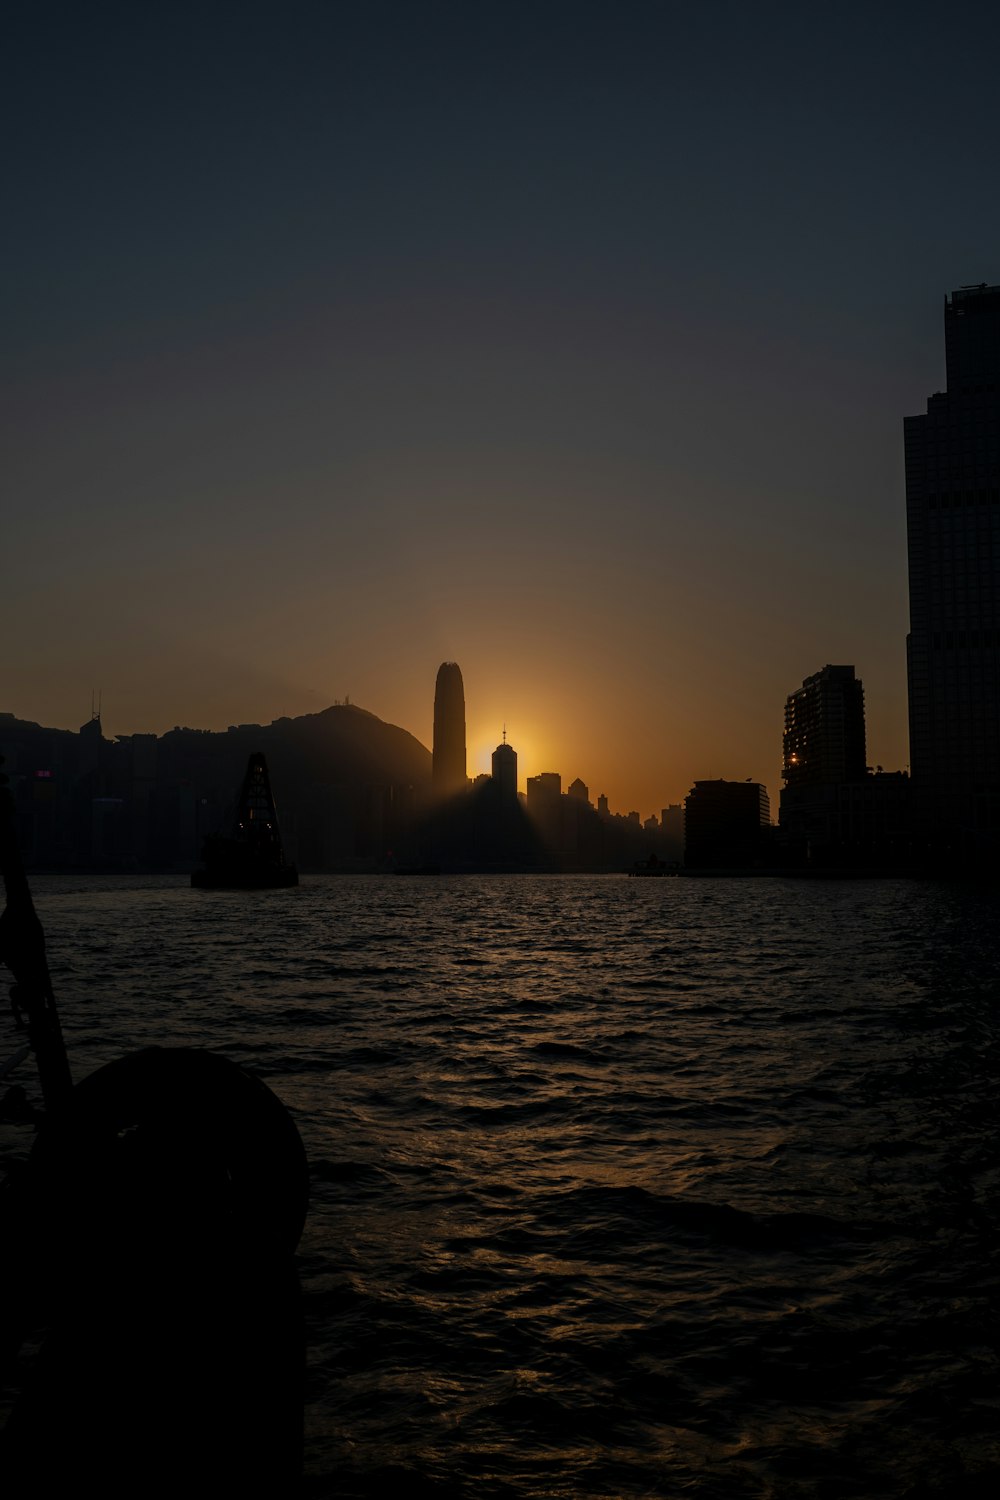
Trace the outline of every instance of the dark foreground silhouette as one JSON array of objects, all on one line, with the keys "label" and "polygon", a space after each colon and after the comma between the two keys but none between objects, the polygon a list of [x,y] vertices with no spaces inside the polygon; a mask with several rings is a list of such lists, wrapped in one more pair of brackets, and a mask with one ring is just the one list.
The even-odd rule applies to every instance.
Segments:
[{"label": "dark foreground silhouette", "polygon": [[293,1258],[306,1213],[307,1169],[302,1142],[287,1110],[264,1084],[224,1057],[184,1048],[150,1048],[114,1061],[72,1088],[45,963],[44,942],[13,843],[6,788],[0,785],[0,851],[8,903],[0,923],[0,954],[15,976],[13,996],[38,1064],[46,1110],[29,1157],[0,1190],[0,1359],[3,1378],[19,1387],[0,1450],[4,1494],[99,1492],[103,1495],[292,1495],[301,1472],[303,1338],[299,1286]]}]

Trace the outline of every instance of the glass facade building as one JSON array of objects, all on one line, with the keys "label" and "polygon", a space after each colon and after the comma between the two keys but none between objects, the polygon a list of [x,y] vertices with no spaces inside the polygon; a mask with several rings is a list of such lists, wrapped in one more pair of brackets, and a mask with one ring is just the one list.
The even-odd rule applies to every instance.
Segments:
[{"label": "glass facade building", "polygon": [[1000,838],[1000,428],[1000,287],[983,284],[956,290],[944,301],[947,390],[929,397],[926,414],[904,419],[910,620],[907,648],[911,771],[916,830],[929,852],[960,860],[994,857]]}]

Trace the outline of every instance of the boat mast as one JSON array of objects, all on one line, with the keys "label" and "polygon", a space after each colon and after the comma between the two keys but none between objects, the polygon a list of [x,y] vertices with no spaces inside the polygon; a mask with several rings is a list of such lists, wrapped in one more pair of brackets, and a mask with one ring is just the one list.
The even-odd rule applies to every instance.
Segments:
[{"label": "boat mast", "polygon": [[14,824],[14,803],[8,786],[9,778],[0,770],[0,863],[6,895],[6,908],[0,916],[0,959],[14,975],[11,998],[17,1018],[26,1021],[30,1046],[35,1054],[44,1103],[51,1113],[66,1105],[72,1090],[72,1079],[47,965],[44,935],[24,872]]}]

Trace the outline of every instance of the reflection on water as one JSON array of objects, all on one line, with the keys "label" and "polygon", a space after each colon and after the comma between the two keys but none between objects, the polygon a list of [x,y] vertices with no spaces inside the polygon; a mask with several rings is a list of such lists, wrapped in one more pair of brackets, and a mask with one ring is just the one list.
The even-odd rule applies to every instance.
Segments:
[{"label": "reflection on water", "polygon": [[198,893],[164,881],[38,882],[57,995],[77,1077],[125,1049],[157,1041],[211,1046],[257,1069],[295,1111],[313,1163],[313,1206],[301,1252],[311,1340],[307,1455],[309,1495],[534,1496],[826,1497],[984,1495],[998,1477],[996,1348],[989,1331],[997,1274],[997,930],[994,892],[911,882],[640,881],[603,877],[329,878],[283,893]]}]

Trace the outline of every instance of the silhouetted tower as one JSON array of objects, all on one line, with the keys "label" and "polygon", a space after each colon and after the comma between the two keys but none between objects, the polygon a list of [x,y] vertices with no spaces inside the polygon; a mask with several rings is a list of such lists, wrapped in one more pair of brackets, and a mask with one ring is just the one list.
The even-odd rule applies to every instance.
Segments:
[{"label": "silhouetted tower", "polygon": [[517,756],[512,746],[506,742],[506,732],[505,729],[502,743],[496,747],[492,757],[492,777],[502,803],[514,803],[517,799]]},{"label": "silhouetted tower", "polygon": [[944,299],[947,391],[929,397],[926,414],[904,420],[910,611],[910,630],[907,641],[911,770],[916,828],[934,847],[967,856],[994,854],[1000,839],[1000,286],[981,285],[960,288]]},{"label": "silhouetted tower", "polygon": [[441,796],[448,796],[464,790],[467,786],[465,705],[463,680],[459,666],[453,662],[444,662],[439,668],[436,681],[434,715],[432,774],[434,788]]},{"label": "silhouetted tower", "polygon": [[104,744],[102,728],[100,699],[92,693],[92,708],[90,720],[79,729],[81,751],[79,763],[80,775],[86,775],[99,772],[102,768],[102,749]]},{"label": "silhouetted tower", "polygon": [[783,741],[783,776],[788,788],[833,784],[864,779],[866,772],[866,754],[863,686],[852,665],[828,665],[808,678],[786,699]]}]

